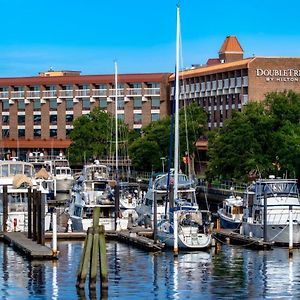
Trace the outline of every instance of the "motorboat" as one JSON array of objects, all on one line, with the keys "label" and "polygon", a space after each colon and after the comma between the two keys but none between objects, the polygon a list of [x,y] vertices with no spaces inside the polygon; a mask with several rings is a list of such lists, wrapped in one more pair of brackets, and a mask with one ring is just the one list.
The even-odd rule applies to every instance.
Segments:
[{"label": "motorboat", "polygon": [[[278,244],[289,244],[289,226],[292,224],[293,238],[293,244],[300,244],[300,207],[299,192],[296,179],[288,179],[276,178],[272,175],[267,179],[258,179],[248,186],[244,194],[244,209],[242,226],[244,235],[259,238],[264,238],[264,226],[266,226],[267,241],[272,241]],[[292,223],[289,222],[290,220],[290,216],[292,216]],[[264,219],[264,215],[266,215],[266,219]]]}]

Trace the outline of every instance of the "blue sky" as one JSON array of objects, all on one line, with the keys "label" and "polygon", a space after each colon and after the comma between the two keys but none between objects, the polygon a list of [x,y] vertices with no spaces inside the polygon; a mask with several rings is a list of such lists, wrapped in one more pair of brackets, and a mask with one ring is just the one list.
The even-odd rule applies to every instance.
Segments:
[{"label": "blue sky", "polygon": [[[35,76],[38,72],[47,70],[51,67],[56,70],[80,70],[84,74],[105,74],[114,72],[114,60],[118,60],[118,73],[173,72],[175,60],[176,0],[154,0],[150,1],[136,0],[9,0],[0,0],[1,7],[0,30],[1,34],[0,45],[0,77]],[[181,8],[182,48],[183,58],[182,67],[205,63],[208,58],[217,56],[221,45],[227,35],[236,35],[244,49],[245,57],[255,56],[300,56],[300,36],[299,13],[300,3],[296,0],[277,1],[261,0],[242,1],[234,0],[229,1],[219,0],[210,1],[196,0],[183,0],[179,3]]]}]

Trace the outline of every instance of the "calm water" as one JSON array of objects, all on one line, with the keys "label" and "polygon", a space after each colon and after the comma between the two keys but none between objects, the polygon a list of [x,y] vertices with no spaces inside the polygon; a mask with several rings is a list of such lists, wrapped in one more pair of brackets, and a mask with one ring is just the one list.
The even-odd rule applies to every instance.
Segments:
[{"label": "calm water", "polygon": [[[109,241],[107,245],[109,270],[109,282],[108,299],[249,299],[300,299],[300,251],[295,249],[293,260],[289,261],[287,250],[279,248],[269,251],[255,251],[233,246],[223,245],[221,250],[217,255],[214,250],[207,252],[180,253],[177,259],[173,257],[172,252],[165,252],[158,254],[150,254],[124,244]],[[75,289],[76,273],[79,263],[82,247],[82,242],[59,242],[60,257],[58,262],[27,261],[27,259],[14,252],[12,248],[0,242],[0,259],[1,263],[0,280],[0,299],[101,299],[97,290],[97,297],[89,295],[87,291],[85,295],[79,295]]]}]

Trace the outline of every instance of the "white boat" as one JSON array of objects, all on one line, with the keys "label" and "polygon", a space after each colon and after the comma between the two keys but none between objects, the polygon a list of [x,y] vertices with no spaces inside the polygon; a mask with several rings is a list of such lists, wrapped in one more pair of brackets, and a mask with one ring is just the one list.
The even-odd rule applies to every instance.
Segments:
[{"label": "white boat", "polygon": [[[24,232],[28,230],[28,189],[35,189],[41,192],[43,202],[44,200],[45,210],[45,230],[48,230],[50,225],[50,214],[47,213],[47,196],[49,192],[46,180],[35,178],[35,170],[33,165],[26,162],[15,160],[6,160],[4,161],[0,161],[0,194],[2,204],[3,202],[3,187],[7,185],[8,208],[7,231],[19,231]],[[3,204],[0,207],[0,226],[3,230]]]},{"label": "white boat", "polygon": [[[199,210],[196,198],[195,187],[188,183],[184,188],[180,189],[179,186],[180,181],[179,179],[181,175],[179,171],[179,57],[180,27],[180,16],[179,7],[177,7],[176,49],[176,62],[175,85],[175,125],[174,129],[175,133],[174,138],[174,181],[171,185],[171,195],[169,195],[169,206],[165,206],[168,212],[163,220],[160,221],[157,225],[157,235],[160,241],[168,246],[174,247],[174,253],[178,253],[178,249],[205,249],[211,246],[211,239],[210,224],[205,222],[203,219],[202,211]],[[169,181],[167,187],[171,183],[169,175]]]},{"label": "white boat", "polygon": [[68,209],[68,213],[72,222],[72,229],[75,231],[85,231],[93,224],[93,211],[95,207],[100,207],[100,219],[99,224],[103,224],[105,226],[105,230],[114,230],[116,219],[117,221],[117,229],[127,229],[128,220],[124,218],[115,217],[115,205],[113,191],[116,181],[108,179],[109,175],[107,166],[100,164],[97,161],[93,164],[85,165],[82,173],[76,180],[72,188],[70,203]]},{"label": "white boat", "polygon": [[244,235],[260,238],[264,238],[264,205],[267,208],[266,219],[267,240],[280,244],[289,244],[289,215],[292,214],[293,244],[300,244],[300,206],[299,193],[296,179],[283,179],[270,176],[270,179],[260,179],[252,183],[246,190],[244,194],[244,203],[245,205],[242,226]]},{"label": "white boat", "polygon": [[139,197],[140,189],[137,183],[121,182],[119,184],[119,194],[120,208],[123,209],[135,209],[139,201]]},{"label": "white boat", "polygon": [[219,208],[217,212],[220,219],[220,224],[222,228],[229,229],[237,229],[241,226],[243,215],[243,199],[239,196],[234,195],[230,195],[228,198],[224,199],[222,203],[222,207]]},{"label": "white boat", "polygon": [[69,193],[71,188],[74,181],[74,176],[73,178],[71,167],[70,169],[69,161],[63,155],[55,156],[47,156],[40,152],[30,152],[27,158],[27,161],[33,164],[35,168],[36,172],[37,172],[43,168],[45,168],[48,173],[55,182],[55,193]]},{"label": "white boat", "polygon": [[[144,198],[143,198],[141,203],[135,208],[139,216],[138,221],[141,225],[147,225],[153,227],[154,215],[154,194],[155,192],[157,211],[157,218],[158,222],[164,218],[167,213],[169,208],[168,203],[169,192],[168,191],[169,188],[168,183],[168,176],[170,177],[169,181],[174,183],[174,169],[170,169],[170,174],[166,173],[158,173],[153,176],[149,181],[148,187]],[[178,176],[178,190],[183,192],[187,190],[195,184],[190,180],[187,175],[180,173]]]}]

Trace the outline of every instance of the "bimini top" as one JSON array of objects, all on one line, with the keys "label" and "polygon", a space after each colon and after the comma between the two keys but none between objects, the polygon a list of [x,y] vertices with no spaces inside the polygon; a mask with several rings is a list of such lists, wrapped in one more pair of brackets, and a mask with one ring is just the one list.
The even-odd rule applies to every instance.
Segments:
[{"label": "bimini top", "polygon": [[16,174],[13,178],[13,184],[14,188],[27,187],[32,187],[32,182],[30,178],[23,174]]}]

